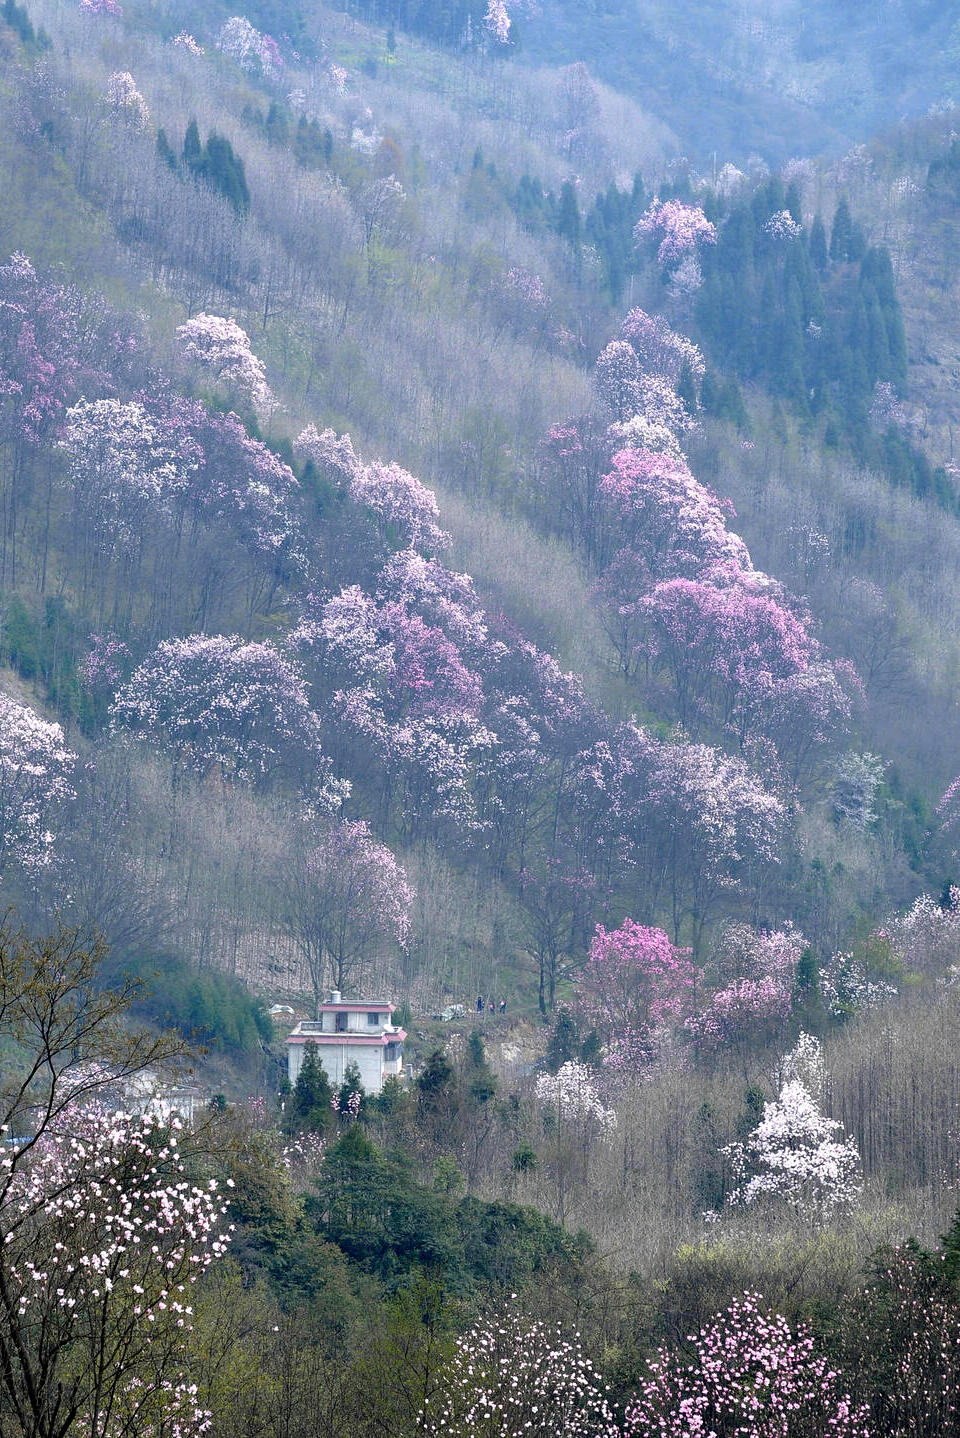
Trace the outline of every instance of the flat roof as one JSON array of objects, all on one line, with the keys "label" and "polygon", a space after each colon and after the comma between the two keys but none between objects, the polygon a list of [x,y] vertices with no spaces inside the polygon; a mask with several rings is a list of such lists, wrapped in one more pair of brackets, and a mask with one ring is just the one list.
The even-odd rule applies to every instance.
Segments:
[{"label": "flat roof", "polygon": [[362,1011],[371,1010],[379,1010],[393,1012],[396,1006],[388,1000],[370,1000],[350,999],[352,1000],[326,1001],[320,1005],[321,1011],[336,1010]]}]

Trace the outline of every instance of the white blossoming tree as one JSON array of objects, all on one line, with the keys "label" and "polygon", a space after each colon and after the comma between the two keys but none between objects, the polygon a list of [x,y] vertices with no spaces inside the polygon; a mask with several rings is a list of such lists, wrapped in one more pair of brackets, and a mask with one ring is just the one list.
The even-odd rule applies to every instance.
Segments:
[{"label": "white blossoming tree", "polygon": [[726,1201],[733,1207],[746,1207],[770,1200],[788,1205],[801,1217],[816,1217],[854,1205],[862,1190],[862,1170],[859,1152],[852,1136],[842,1137],[842,1124],[824,1115],[810,1090],[821,1075],[820,1045],[808,1035],[802,1035],[797,1047],[787,1059],[778,1099],[766,1103],[760,1122],[744,1142],[728,1146],[722,1152],[730,1160],[737,1182]]},{"label": "white blossoming tree", "polygon": [[70,779],[76,756],[67,748],[60,725],[46,721],[29,708],[0,693],[0,875],[8,864],[15,863],[29,870],[41,868],[51,862],[54,851],[54,836],[48,827],[56,810],[73,796]]},{"label": "white blossoming tree", "polygon": [[539,1322],[525,1324],[519,1314],[508,1314],[501,1319],[478,1323],[458,1341],[453,1360],[418,1422],[417,1432],[435,1438],[580,1438],[616,1438],[618,1431],[599,1374],[583,1351],[578,1334],[567,1337],[559,1330]]},{"label": "white blossoming tree", "polygon": [[225,1247],[224,1199],[215,1180],[198,1175],[196,1146],[173,1122],[117,1111],[110,1097],[128,1082],[178,1053],[180,1044],[168,1036],[134,1032],[125,1021],[137,987],[129,980],[107,990],[99,979],[105,950],[63,927],[37,940],[0,925],[0,1044],[8,1056],[0,1075],[0,1281],[0,1431],[46,1438],[199,1438],[211,1422],[192,1383],[184,1340],[191,1328],[194,1284]]},{"label": "white blossoming tree", "polygon": [[212,375],[214,379],[236,390],[260,412],[269,414],[276,406],[276,401],[266,380],[264,364],[252,351],[247,333],[230,318],[200,313],[179,327],[176,332],[183,358],[195,363]]}]

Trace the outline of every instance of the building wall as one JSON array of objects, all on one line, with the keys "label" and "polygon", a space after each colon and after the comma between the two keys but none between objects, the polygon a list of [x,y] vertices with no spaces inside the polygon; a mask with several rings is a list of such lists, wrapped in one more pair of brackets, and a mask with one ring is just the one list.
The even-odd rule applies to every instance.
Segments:
[{"label": "building wall", "polygon": [[[346,1069],[352,1061],[357,1065],[365,1091],[372,1094],[380,1094],[384,1071],[383,1048],[378,1045],[324,1044],[317,1039],[317,1058],[333,1086],[343,1083]],[[295,1084],[305,1057],[305,1045],[289,1044],[288,1049],[288,1074],[291,1084]],[[388,1066],[391,1071],[399,1072],[399,1061]]]}]

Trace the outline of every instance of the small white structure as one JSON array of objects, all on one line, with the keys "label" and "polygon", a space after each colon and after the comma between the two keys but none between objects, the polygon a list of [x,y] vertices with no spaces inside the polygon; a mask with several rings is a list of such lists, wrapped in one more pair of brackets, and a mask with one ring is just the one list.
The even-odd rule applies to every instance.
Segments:
[{"label": "small white structure", "polygon": [[385,1078],[399,1075],[402,1069],[403,1047],[406,1031],[393,1025],[394,1004],[384,1000],[342,1000],[340,992],[333,990],[329,1001],[320,1005],[320,1019],[303,1021],[286,1037],[289,1083],[295,1084],[302,1068],[308,1042],[316,1045],[317,1058],[332,1084],[342,1084],[349,1063],[357,1064],[365,1092],[375,1095],[381,1092]]}]

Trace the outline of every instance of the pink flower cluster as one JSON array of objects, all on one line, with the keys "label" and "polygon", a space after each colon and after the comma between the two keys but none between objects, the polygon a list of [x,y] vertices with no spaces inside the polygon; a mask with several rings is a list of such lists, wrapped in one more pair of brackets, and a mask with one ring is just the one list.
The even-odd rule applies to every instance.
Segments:
[{"label": "pink flower cluster", "polygon": [[269,412],[276,403],[266,379],[264,366],[252,351],[248,334],[230,318],[200,313],[177,328],[177,337],[183,358],[210,372],[216,380],[235,388],[260,411]]},{"label": "pink flower cluster", "polygon": [[616,1041],[624,1032],[645,1033],[660,1029],[682,1017],[690,1003],[695,975],[688,949],[677,948],[660,928],[642,926],[628,917],[618,929],[609,931],[599,924],[590,946],[589,958],[580,978],[578,1001],[588,1023],[597,1028],[607,1041]]},{"label": "pink flower cluster", "polygon": [[622,1438],[703,1438],[719,1434],[749,1438],[799,1438],[812,1432],[828,1438],[871,1438],[866,1407],[857,1406],[842,1389],[839,1375],[817,1351],[813,1336],[804,1325],[794,1334],[783,1316],[768,1310],[759,1294],[746,1292],[676,1351],[661,1349],[634,1405],[626,1411]]},{"label": "pink flower cluster", "polygon": [[715,226],[707,220],[701,208],[675,199],[664,201],[655,198],[634,228],[634,238],[639,241],[651,236],[659,237],[658,260],[662,265],[670,266],[695,253],[699,244],[716,244],[717,234]]}]

